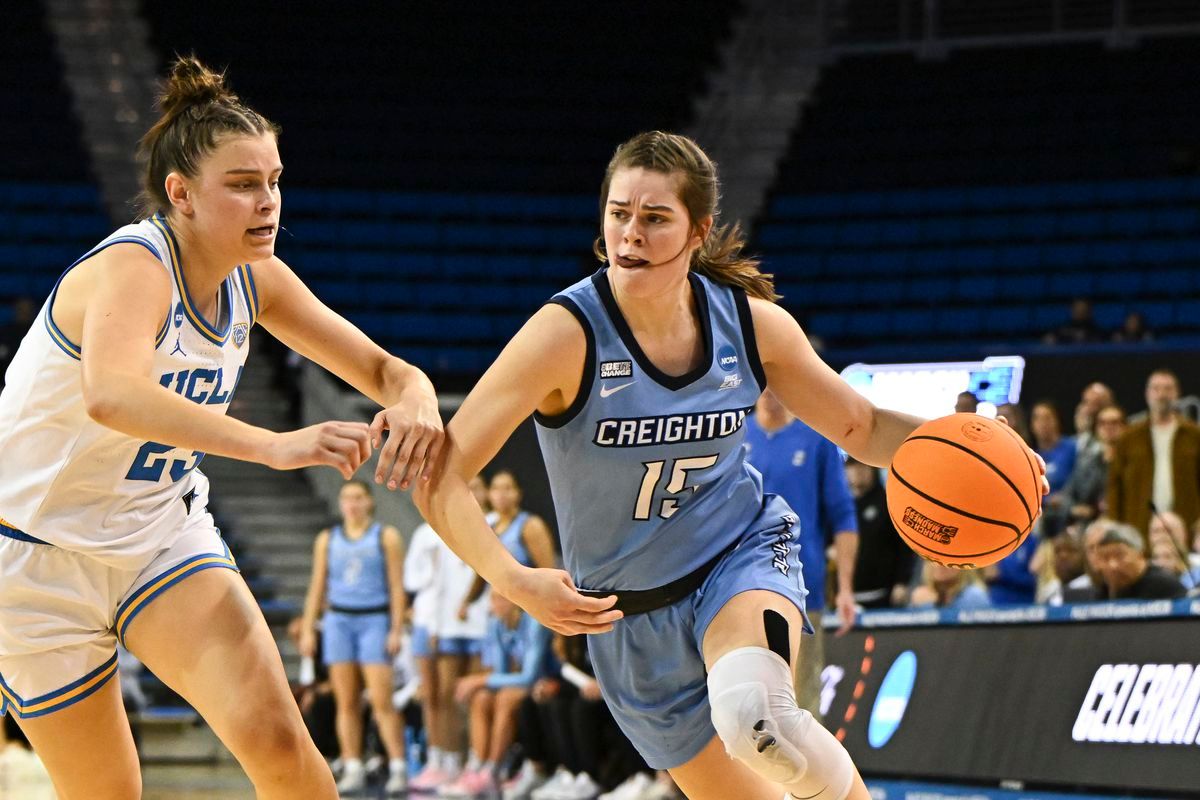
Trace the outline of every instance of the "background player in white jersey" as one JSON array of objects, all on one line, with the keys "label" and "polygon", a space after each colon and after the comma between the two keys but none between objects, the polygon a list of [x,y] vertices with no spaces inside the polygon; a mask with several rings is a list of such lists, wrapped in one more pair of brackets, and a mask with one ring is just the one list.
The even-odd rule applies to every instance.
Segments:
[{"label": "background player in white jersey", "polygon": [[[348,478],[384,438],[381,475],[393,489],[417,479],[442,440],[436,398],[424,373],[387,353],[317,300],[273,251],[280,215],[278,129],[231,94],[222,79],[191,57],[176,61],[161,100],[163,114],[143,139],[145,204],[152,217],[119,230],[65,272],[15,357],[0,404],[0,707],[14,714],[48,768],[63,800],[126,800],[140,796],[140,773],[115,673],[115,638],[197,709],[242,764],[261,798],[334,798],[333,778],[305,730],[268,627],[206,512],[207,482],[194,467],[205,453],[258,462],[280,469],[329,464]],[[384,407],[372,423],[329,422],[282,434],[224,416],[246,354],[249,329],[257,321],[288,346],[329,369]]]},{"label": "background player in white jersey", "polygon": [[[775,304],[772,282],[743,256],[738,231],[714,226],[718,193],[715,167],[694,141],[654,131],[620,146],[609,165],[601,193],[602,255],[611,266],[560,294],[532,317],[473,390],[450,425],[445,456],[433,483],[417,487],[416,499],[437,531],[494,586],[555,631],[587,634],[598,678],[615,717],[652,767],[668,768],[689,798],[779,800],[781,793],[818,800],[867,799],[867,790],[841,744],[796,705],[789,666],[797,657],[801,631],[808,627],[793,528],[796,518],[779,498],[762,493],[759,474],[744,464],[741,440],[745,414],[767,384],[790,411],[863,462],[883,466],[920,420],[874,407],[819,360],[794,318]],[[465,487],[522,420],[534,412],[559,519],[567,573],[519,566],[489,531]],[[594,602],[580,603],[574,585],[594,590]]]},{"label": "background player in white jersey", "polygon": [[[405,563],[405,587],[414,593],[412,645],[420,674],[423,713],[429,744],[426,764],[409,786],[411,792],[431,791],[458,778],[463,765],[462,755],[465,745],[465,713],[454,697],[459,678],[479,670],[483,639],[487,628],[488,605],[482,600],[470,606],[462,619],[458,613],[461,600],[476,578],[474,570],[449,549],[428,524],[423,524],[414,531]],[[496,515],[489,510],[487,484],[477,475],[469,484],[470,491],[491,525]]]},{"label": "background player in white jersey", "polygon": [[363,762],[363,684],[389,761],[389,775],[384,790],[390,795],[406,789],[403,724],[392,701],[394,678],[393,662],[400,649],[407,607],[403,584],[404,546],[399,530],[374,520],[375,506],[369,483],[352,479],[339,490],[340,524],[319,533],[314,544],[312,575],[306,598],[300,641],[300,655],[311,658],[316,653],[316,621],[322,615],[323,659],[328,667],[336,705],[336,729],[343,769],[337,788],[341,793],[362,791],[366,785],[366,772]]}]

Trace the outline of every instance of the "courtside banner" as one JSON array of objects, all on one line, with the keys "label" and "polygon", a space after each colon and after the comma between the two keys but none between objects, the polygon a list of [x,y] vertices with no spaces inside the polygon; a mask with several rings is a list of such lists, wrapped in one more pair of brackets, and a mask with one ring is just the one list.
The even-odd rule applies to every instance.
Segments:
[{"label": "courtside banner", "polygon": [[973,624],[941,624],[907,627],[885,624],[856,629],[843,637],[827,636],[822,702],[826,725],[843,740],[863,774],[885,778],[909,778],[999,785],[1012,783],[1126,793],[1137,789],[1158,797],[1200,797],[1200,617],[1178,603],[1172,615],[1095,614],[1090,621],[1007,624],[989,620]]}]

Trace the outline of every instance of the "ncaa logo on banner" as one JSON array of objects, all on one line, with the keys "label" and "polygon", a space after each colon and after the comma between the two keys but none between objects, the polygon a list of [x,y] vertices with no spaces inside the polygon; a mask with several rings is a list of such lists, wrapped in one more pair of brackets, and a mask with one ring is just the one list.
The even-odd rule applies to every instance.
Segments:
[{"label": "ncaa logo on banner", "polygon": [[913,691],[917,670],[917,657],[913,651],[909,650],[900,654],[893,663],[884,677],[870,715],[867,734],[870,747],[878,749],[887,744],[900,725]]}]

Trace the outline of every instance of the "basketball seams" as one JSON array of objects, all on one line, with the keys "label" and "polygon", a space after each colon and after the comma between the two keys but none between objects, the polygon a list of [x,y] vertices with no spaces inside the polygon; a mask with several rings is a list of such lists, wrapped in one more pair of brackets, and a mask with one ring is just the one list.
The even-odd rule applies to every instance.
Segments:
[{"label": "basketball seams", "polygon": [[[1011,554],[1028,533],[1032,526],[1018,533],[1014,539],[992,549],[975,553],[959,554],[943,553],[928,547],[924,541],[916,539],[905,532],[903,524],[889,511],[889,517],[898,533],[915,549],[928,553],[932,557],[958,559],[976,558],[990,555],[1010,547]],[[895,473],[894,468],[888,471],[892,477],[898,478],[908,487],[906,482]],[[1005,523],[994,522],[992,524],[1005,525]]]},{"label": "basketball seams", "polygon": [[1024,496],[1011,480],[998,468],[985,457],[965,446],[951,440],[942,437],[929,435],[910,436],[907,441],[925,440],[937,442],[951,446],[977,459],[987,466],[1001,478],[1012,490],[1017,496],[1026,512],[1028,522],[1032,523],[1034,517]]},{"label": "basketball seams", "polygon": [[1016,535],[1020,537],[1020,530],[1010,522],[985,517],[963,510],[937,499],[915,487],[896,471],[894,465],[890,469],[890,474],[908,489],[922,498],[938,506],[967,518],[1005,528],[1011,529]]},{"label": "basketball seams", "polygon": [[1027,444],[1007,424],[997,423],[998,427],[1004,431],[1015,440],[1021,448],[1027,464],[1029,465],[1034,488],[1034,496],[1037,500],[1038,504],[1038,515],[1042,510],[1042,497],[1041,486],[1037,471],[1036,464],[1030,456],[1030,450]]}]

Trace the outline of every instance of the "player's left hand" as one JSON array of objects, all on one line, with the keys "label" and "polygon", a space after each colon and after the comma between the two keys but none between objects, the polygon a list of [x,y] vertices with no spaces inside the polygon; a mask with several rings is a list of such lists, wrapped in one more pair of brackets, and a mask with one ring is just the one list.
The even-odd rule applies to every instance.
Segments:
[{"label": "player's left hand", "polygon": [[[411,481],[418,477],[428,481],[443,442],[444,431],[436,396],[430,388],[416,384],[405,391],[400,402],[379,412],[370,426],[370,434],[373,447],[380,449],[375,475],[376,483],[385,484],[391,490],[409,488]],[[384,443],[384,430],[389,433]]]},{"label": "player's left hand", "polygon": [[853,629],[857,615],[857,606],[852,592],[846,591],[839,591],[836,598],[836,613],[841,624],[834,635],[841,636]]},{"label": "player's left hand", "polygon": [[396,629],[390,629],[386,638],[386,651],[389,657],[394,659],[401,650],[403,631]]}]

